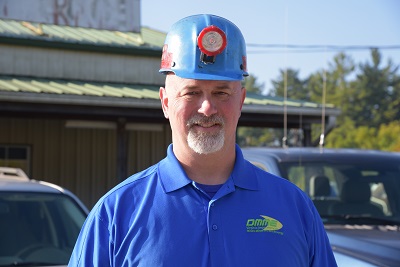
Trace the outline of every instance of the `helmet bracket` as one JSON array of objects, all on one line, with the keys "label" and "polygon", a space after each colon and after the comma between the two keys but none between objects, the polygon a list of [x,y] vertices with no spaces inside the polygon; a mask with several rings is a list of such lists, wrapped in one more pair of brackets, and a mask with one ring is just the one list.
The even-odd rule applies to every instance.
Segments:
[{"label": "helmet bracket", "polygon": [[205,64],[213,64],[215,61],[215,57],[217,56],[210,56],[203,53],[201,53],[200,56],[200,61],[204,63]]}]

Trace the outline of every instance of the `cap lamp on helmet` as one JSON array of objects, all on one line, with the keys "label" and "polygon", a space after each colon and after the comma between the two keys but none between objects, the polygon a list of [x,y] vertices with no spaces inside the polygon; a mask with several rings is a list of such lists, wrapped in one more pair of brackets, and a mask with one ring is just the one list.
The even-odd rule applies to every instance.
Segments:
[{"label": "cap lamp on helmet", "polygon": [[167,73],[171,72],[180,77],[189,79],[212,80],[242,80],[244,76],[248,75],[247,70],[245,41],[238,27],[230,21],[218,16],[205,14],[191,16],[180,20],[173,25],[167,35],[163,49],[160,73]]},{"label": "cap lamp on helmet", "polygon": [[201,52],[209,56],[214,56],[221,53],[226,46],[226,36],[224,32],[222,30],[215,26],[210,26],[208,27],[203,29],[200,33],[198,37],[198,45]]}]

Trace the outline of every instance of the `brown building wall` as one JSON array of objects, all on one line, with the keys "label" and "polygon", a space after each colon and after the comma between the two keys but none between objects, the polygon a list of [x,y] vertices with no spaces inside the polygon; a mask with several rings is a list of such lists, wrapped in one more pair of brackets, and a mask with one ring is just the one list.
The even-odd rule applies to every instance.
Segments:
[{"label": "brown building wall", "polygon": [[[65,128],[65,120],[9,118],[0,118],[0,145],[21,145],[30,147],[30,164],[27,171],[31,178],[57,184],[75,193],[90,209],[100,197],[111,188],[120,182],[117,178],[116,172],[117,166],[117,137],[116,130],[110,129],[87,129]],[[128,156],[127,164],[128,176],[146,168],[165,157],[167,147],[171,142],[171,135],[169,127],[165,125],[162,131],[128,131]]]}]

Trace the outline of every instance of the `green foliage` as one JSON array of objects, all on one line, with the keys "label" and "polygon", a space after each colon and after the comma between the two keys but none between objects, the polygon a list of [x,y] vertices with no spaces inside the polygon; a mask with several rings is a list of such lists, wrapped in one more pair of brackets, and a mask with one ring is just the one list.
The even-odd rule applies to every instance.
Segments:
[{"label": "green foliage", "polygon": [[326,139],[326,147],[340,148],[353,148],[358,147],[357,140],[355,137],[356,128],[353,121],[352,122],[349,118],[345,118],[343,122],[334,129],[332,131],[328,136]]},{"label": "green foliage", "polygon": [[264,84],[259,84],[256,77],[252,75],[250,75],[244,79],[242,83],[242,86],[244,86],[248,92],[252,92],[260,94],[262,93],[264,86]]},{"label": "green foliage", "polygon": [[329,138],[327,138],[326,147],[341,148],[354,148],[371,149],[391,151],[400,151],[400,121],[394,121],[388,124],[382,124],[379,128],[364,126],[355,127],[354,122],[347,118],[344,123],[335,128],[329,135]]},{"label": "green foliage", "polygon": [[288,71],[280,70],[280,76],[277,80],[273,80],[272,83],[274,88],[270,91],[273,96],[279,96],[284,97],[285,88],[287,88],[287,98],[293,99],[308,100],[310,99],[309,91],[306,87],[306,81],[302,81],[302,80],[298,78],[298,71],[291,69],[286,70]]},{"label": "green foliage", "polygon": [[274,139],[273,129],[264,128],[250,127],[240,127],[238,128],[237,137],[237,141],[239,145],[244,146],[269,146],[273,143]]},{"label": "green foliage", "polygon": [[[331,103],[341,110],[341,114],[337,119],[337,127],[325,137],[325,147],[340,147],[374,149],[393,151],[400,151],[400,77],[398,73],[399,68],[389,59],[387,64],[383,64],[381,55],[377,49],[371,49],[371,60],[357,65],[354,63],[353,59],[342,53],[337,54],[326,70],[320,70],[303,80],[298,77],[298,71],[293,69],[281,70],[278,78],[272,81],[273,88],[269,91],[272,96],[284,96],[287,87],[286,95],[290,99],[310,101],[318,103]],[[254,130],[248,129],[238,133],[247,136],[241,139],[244,144],[259,145],[275,144],[281,142],[281,130]],[[250,76],[246,86],[255,92],[262,92],[257,85],[255,77]],[[312,138],[316,141],[321,133],[321,124],[314,124],[312,128]],[[293,128],[288,131],[293,133]]]},{"label": "green foliage", "polygon": [[388,123],[395,119],[400,119],[392,108],[391,106],[393,101],[399,101],[393,97],[398,97],[398,92],[393,92],[394,80],[396,80],[396,73],[398,68],[393,66],[390,61],[387,66],[381,67],[381,54],[375,49],[371,50],[372,64],[368,62],[360,65],[360,69],[361,73],[357,75],[356,81],[352,82],[353,91],[350,97],[353,99],[352,104],[347,115],[355,121],[358,126],[365,125],[374,127],[378,127],[382,124]]},{"label": "green foliage", "polygon": [[388,124],[384,124],[380,126],[377,136],[377,143],[378,149],[392,151],[399,151],[400,153],[400,120],[398,121],[394,121]]},{"label": "green foliage", "polygon": [[342,53],[341,53],[334,57],[334,63],[329,64],[328,70],[324,71],[322,70],[314,74],[311,74],[308,79],[307,87],[311,95],[310,100],[318,103],[322,103],[323,98],[324,78],[325,82],[326,96],[325,103],[329,103],[338,106],[342,106],[344,101],[348,101],[348,96],[352,89],[349,87],[348,76],[351,75],[355,68],[353,61],[351,58]]},{"label": "green foliage", "polygon": [[338,120],[338,126],[327,136],[326,143],[326,147],[348,147],[394,151],[400,151],[400,79],[397,74],[398,68],[394,66],[390,60],[386,66],[381,67],[381,56],[377,49],[371,50],[372,63],[367,62],[359,65],[360,72],[353,81],[346,84],[346,91],[342,96],[338,98],[339,102],[333,104],[342,109],[342,113]]}]

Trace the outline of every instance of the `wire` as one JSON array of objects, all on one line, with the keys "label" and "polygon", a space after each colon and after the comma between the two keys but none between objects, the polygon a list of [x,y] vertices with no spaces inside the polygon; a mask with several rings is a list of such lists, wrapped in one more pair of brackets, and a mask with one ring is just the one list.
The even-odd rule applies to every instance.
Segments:
[{"label": "wire", "polygon": [[322,98],[322,105],[321,124],[321,132],[319,144],[320,148],[324,147],[325,143],[325,113],[326,95],[326,81],[327,77],[326,76],[326,71],[324,67],[323,75],[323,79]]},{"label": "wire", "polygon": [[400,50],[400,45],[383,45],[379,46],[369,45],[345,45],[341,46],[337,45],[298,45],[290,44],[292,45],[276,44],[253,44],[249,43],[251,44],[247,44],[247,47],[256,49],[259,48],[263,48],[259,50],[247,50],[248,53],[258,54],[262,53],[266,54],[271,53],[313,53],[334,51],[353,50],[351,51],[376,49],[383,50]]},{"label": "wire", "polygon": [[[284,80],[284,99],[283,103],[284,109],[284,132],[282,140],[282,145],[283,149],[288,147],[287,141],[288,143],[287,124],[287,90],[288,92],[287,83],[287,73],[288,69],[286,65],[287,65],[287,53],[285,53],[284,56],[285,65]],[[285,25],[284,23],[285,31],[285,43],[287,39],[288,13],[288,9],[286,5],[285,14]],[[285,50],[287,49],[287,45],[284,45]]]}]

